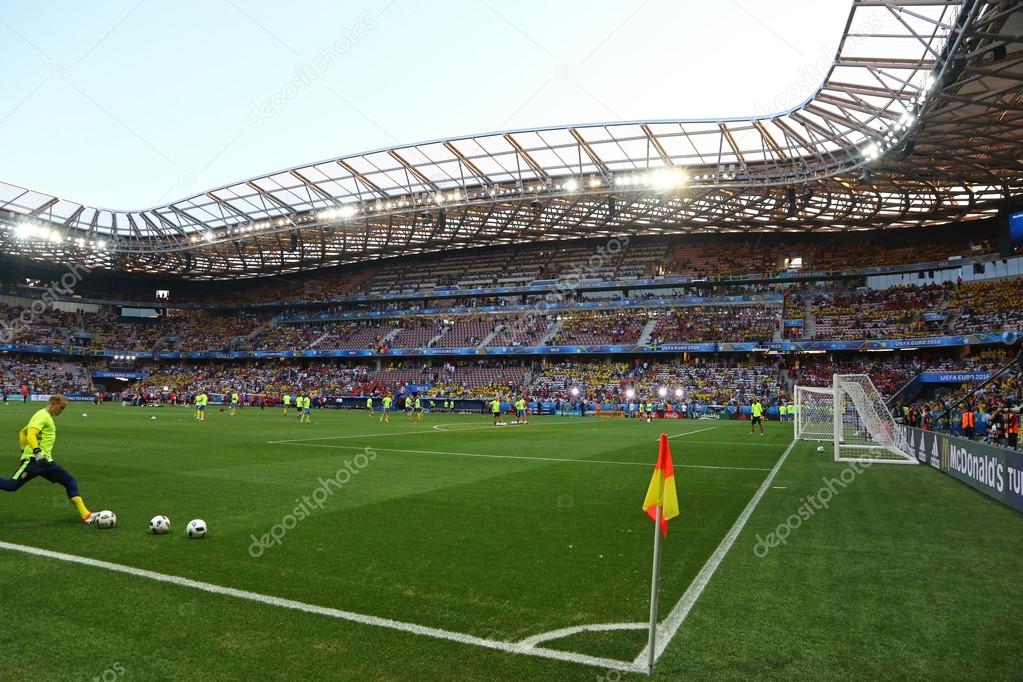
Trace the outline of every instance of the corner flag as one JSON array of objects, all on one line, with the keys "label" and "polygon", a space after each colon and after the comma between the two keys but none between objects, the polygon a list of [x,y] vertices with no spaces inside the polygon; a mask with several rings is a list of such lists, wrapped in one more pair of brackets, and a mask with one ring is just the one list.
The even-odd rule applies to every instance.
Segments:
[{"label": "corner flag", "polygon": [[667,535],[668,520],[678,516],[679,512],[672,460],[667,435],[662,433],[660,437],[658,458],[648,490],[643,504],[643,508],[647,515],[656,523],[658,518],[657,511],[658,506],[663,507],[660,516],[660,525],[663,535]]}]

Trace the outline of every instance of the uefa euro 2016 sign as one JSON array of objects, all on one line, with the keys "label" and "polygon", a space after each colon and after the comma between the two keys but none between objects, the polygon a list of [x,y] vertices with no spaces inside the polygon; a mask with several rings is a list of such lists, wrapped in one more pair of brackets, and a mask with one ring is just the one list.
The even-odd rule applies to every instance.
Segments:
[{"label": "uefa euro 2016 sign", "polygon": [[1023,453],[939,433],[903,426],[906,447],[919,461],[930,465],[1018,511],[1023,512]]}]

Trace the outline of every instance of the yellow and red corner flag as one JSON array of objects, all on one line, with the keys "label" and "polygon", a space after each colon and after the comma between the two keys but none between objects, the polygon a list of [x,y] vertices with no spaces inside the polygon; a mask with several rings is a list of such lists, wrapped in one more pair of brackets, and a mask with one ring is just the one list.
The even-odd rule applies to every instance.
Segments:
[{"label": "yellow and red corner flag", "polygon": [[658,506],[662,506],[661,520],[660,524],[663,535],[667,535],[668,520],[677,517],[679,513],[678,502],[671,454],[667,435],[662,433],[660,437],[658,458],[655,468],[643,505],[643,509],[650,518],[656,521],[656,510]]}]

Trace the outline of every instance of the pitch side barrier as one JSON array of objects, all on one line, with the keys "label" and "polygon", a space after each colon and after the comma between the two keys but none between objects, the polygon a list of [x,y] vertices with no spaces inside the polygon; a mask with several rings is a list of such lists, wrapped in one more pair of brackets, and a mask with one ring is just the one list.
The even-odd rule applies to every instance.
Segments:
[{"label": "pitch side barrier", "polygon": [[922,463],[926,463],[981,492],[1018,511],[1023,513],[1023,453],[941,433],[900,425],[906,440],[906,449]]}]

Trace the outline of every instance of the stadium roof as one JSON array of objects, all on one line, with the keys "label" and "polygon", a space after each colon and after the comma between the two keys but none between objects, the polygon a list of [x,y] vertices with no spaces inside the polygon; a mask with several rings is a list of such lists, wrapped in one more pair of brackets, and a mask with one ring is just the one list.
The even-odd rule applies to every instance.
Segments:
[{"label": "stadium roof", "polygon": [[95,267],[213,279],[261,276],[394,256],[479,246],[604,236],[764,231],[832,231],[909,227],[988,217],[1008,202],[1020,201],[1023,185],[1023,12],[1015,1],[855,0],[833,63],[818,90],[804,104],[779,114],[726,119],[634,121],[488,133],[407,145],[309,164],[221,187],[162,206],[132,211],[97,208],[8,183],[0,183],[0,242],[3,252],[54,262],[80,262]]}]

